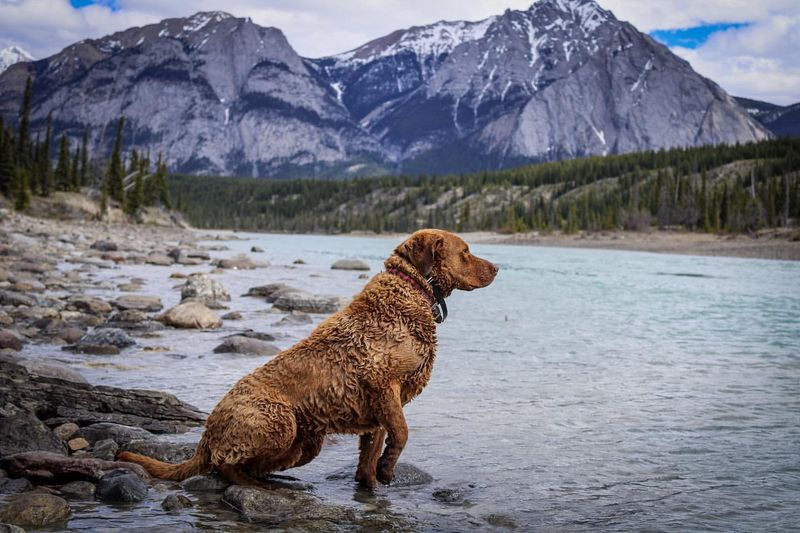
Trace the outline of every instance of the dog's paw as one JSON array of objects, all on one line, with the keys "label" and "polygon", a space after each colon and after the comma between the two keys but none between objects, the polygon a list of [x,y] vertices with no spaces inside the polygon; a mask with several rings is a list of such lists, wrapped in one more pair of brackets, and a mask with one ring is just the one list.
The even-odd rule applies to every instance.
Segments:
[{"label": "dog's paw", "polygon": [[357,472],[355,477],[355,481],[363,488],[368,489],[374,489],[377,485],[377,479],[375,474],[370,475],[361,472]]},{"label": "dog's paw", "polygon": [[389,461],[383,458],[378,461],[377,468],[376,477],[379,482],[385,485],[390,485],[394,477],[394,467],[390,465]]}]

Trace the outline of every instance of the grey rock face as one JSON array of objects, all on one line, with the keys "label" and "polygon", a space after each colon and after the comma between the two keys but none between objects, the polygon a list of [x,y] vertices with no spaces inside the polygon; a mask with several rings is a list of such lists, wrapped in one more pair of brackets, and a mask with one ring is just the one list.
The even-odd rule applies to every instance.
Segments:
[{"label": "grey rock face", "polygon": [[[47,59],[14,65],[0,75],[0,116],[9,123],[16,120],[27,74],[34,73],[33,134],[43,129],[47,115],[52,111],[56,137],[64,133],[77,142],[85,125],[91,128],[93,154],[110,152],[115,121],[120,115],[126,118],[125,138],[128,146],[163,153],[172,169],[184,172],[249,176],[333,175],[346,176],[391,171],[452,172],[495,168],[535,161],[703,144],[745,142],[765,139],[771,134],[716,84],[694,72],[689,64],[591,0],[540,0],[526,10],[509,11],[479,22],[443,22],[397,31],[343,54],[317,59],[302,59],[280,31],[215,11],[130,29],[100,39],[80,41]],[[148,261],[157,264],[172,264],[161,255]]]},{"label": "grey rock face", "polygon": [[164,154],[171,167],[181,171],[260,176],[280,172],[290,167],[316,168],[343,163],[355,158],[380,159],[380,146],[350,118],[347,109],[336,99],[333,89],[296,54],[279,29],[256,26],[250,19],[236,18],[223,12],[209,12],[130,29],[96,40],[83,40],[40,62],[16,65],[0,78],[0,112],[3,117],[17,115],[28,67],[36,72],[34,91],[51,93],[32,113],[35,128],[52,110],[54,123],[68,125],[65,132],[77,139],[85,124],[93,128],[92,151],[103,153],[112,143],[110,129],[119,115],[125,116],[127,141]]}]

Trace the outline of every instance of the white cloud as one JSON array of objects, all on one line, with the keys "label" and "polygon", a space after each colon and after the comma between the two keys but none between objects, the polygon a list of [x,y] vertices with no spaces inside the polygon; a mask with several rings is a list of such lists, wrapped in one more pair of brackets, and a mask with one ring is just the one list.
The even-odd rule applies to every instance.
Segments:
[{"label": "white cloud", "polygon": [[[344,3],[325,0],[198,0],[190,4],[157,0],[118,0],[118,12],[100,5],[77,9],[72,8],[68,0],[0,0],[0,47],[18,43],[38,57],[49,55],[80,39],[100,36],[132,26],[155,22],[167,17],[184,16],[203,10],[223,10],[238,16],[250,16],[257,24],[281,28],[293,46],[303,55],[314,57],[345,51],[397,29],[447,19],[478,20],[509,9],[526,9],[533,0],[350,0]],[[750,27],[714,34],[706,44],[695,50],[675,49],[676,53],[689,60],[699,72],[713,79],[730,93],[784,103],[800,100],[800,58],[799,27],[800,1],[790,0],[599,0],[602,6],[613,11],[618,18],[630,21],[642,31],[683,28],[722,22],[748,22]]]}]

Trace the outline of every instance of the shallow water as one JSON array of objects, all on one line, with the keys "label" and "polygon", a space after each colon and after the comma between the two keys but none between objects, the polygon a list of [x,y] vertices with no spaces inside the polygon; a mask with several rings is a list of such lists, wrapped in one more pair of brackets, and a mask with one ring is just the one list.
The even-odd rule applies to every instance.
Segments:
[{"label": "shallow water", "polygon": [[[405,409],[411,435],[401,460],[415,464],[436,478],[429,487],[380,488],[372,495],[359,492],[349,479],[325,479],[355,462],[358,443],[351,437],[336,438],[312,464],[286,473],[315,484],[315,493],[327,501],[414,518],[422,530],[480,530],[512,523],[525,530],[592,531],[599,530],[789,530],[800,523],[800,263],[591,250],[475,245],[472,250],[502,266],[495,284],[480,291],[456,294],[448,302],[450,317],[439,329],[439,353],[431,382],[421,396]],[[212,254],[222,257],[260,245],[267,253],[252,256],[272,262],[269,269],[227,273],[217,276],[235,297],[229,306],[246,317],[215,332],[166,332],[161,338],[141,339],[140,345],[165,345],[169,352],[144,352],[135,348],[116,358],[57,353],[95,383],[169,391],[208,411],[238,378],[264,361],[260,358],[212,353],[220,338],[246,327],[275,334],[284,348],[307,335],[314,326],[274,327],[281,317],[259,298],[238,298],[250,287],[280,280],[315,292],[351,296],[364,286],[357,273],[328,270],[334,260],[351,256],[367,260],[375,273],[396,242],[385,238],[242,235],[252,240],[225,242],[232,250]],[[89,504],[70,521],[70,528],[259,529],[202,506],[178,516],[165,515],[157,505],[163,497],[151,492],[151,499],[130,509]],[[167,307],[180,300],[169,272],[209,271],[210,267],[126,266],[96,273],[97,278],[120,283],[136,276],[148,280],[142,294],[158,294]],[[453,505],[439,502],[430,495],[435,488],[458,488],[467,500]],[[25,355],[53,354],[51,347],[29,347]],[[178,438],[197,439],[198,431]],[[292,266],[299,257],[308,264]]]}]

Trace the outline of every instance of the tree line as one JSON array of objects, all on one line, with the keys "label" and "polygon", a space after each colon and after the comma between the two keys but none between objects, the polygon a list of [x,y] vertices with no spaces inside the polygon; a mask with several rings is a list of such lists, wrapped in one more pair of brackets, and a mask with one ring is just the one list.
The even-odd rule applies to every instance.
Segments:
[{"label": "tree line", "polygon": [[32,78],[27,79],[16,132],[13,125],[6,126],[0,117],[0,193],[12,200],[16,210],[23,210],[29,208],[32,195],[47,197],[54,191],[84,192],[93,197],[99,192],[101,207],[99,216],[105,215],[110,199],[116,202],[130,215],[135,215],[142,207],[160,204],[171,208],[170,194],[167,184],[167,167],[160,154],[154,165],[149,154],[140,154],[134,149],[128,154],[127,167],[122,154],[124,119],[118,118],[113,150],[106,163],[101,156],[93,157],[89,152],[90,129],[85,128],[80,143],[73,146],[67,134],[60,135],[57,151],[54,146],[52,113],[47,116],[44,138],[31,136]]},{"label": "tree line", "polygon": [[170,187],[180,210],[198,227],[287,232],[344,232],[357,230],[408,232],[426,225],[461,231],[520,231],[645,230],[653,226],[710,232],[746,232],[768,227],[788,227],[800,221],[800,139],[785,138],[746,144],[673,149],[536,164],[511,169],[456,176],[392,176],[346,180],[269,180],[171,175]]}]

